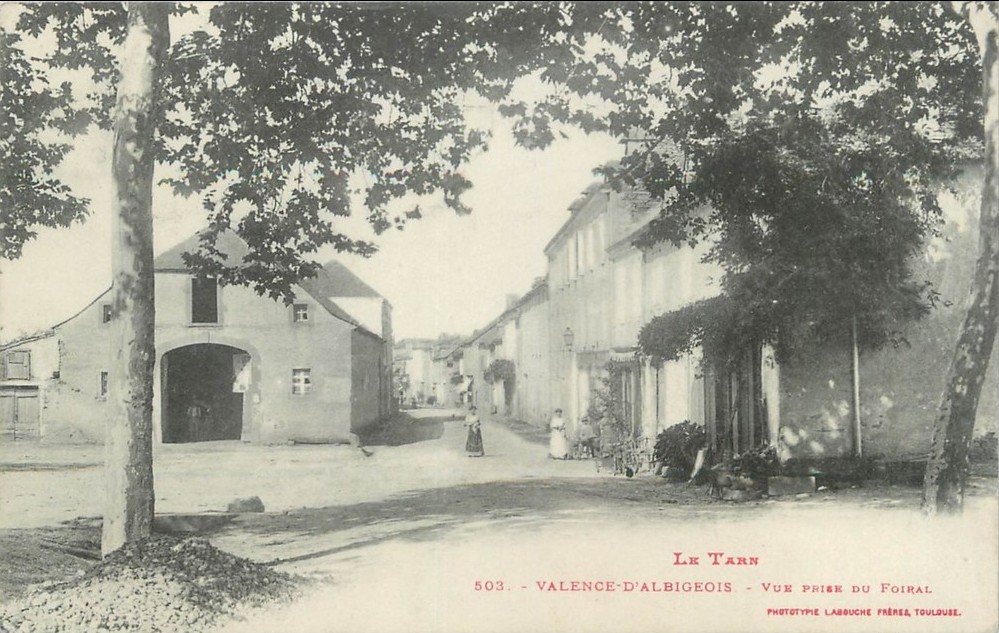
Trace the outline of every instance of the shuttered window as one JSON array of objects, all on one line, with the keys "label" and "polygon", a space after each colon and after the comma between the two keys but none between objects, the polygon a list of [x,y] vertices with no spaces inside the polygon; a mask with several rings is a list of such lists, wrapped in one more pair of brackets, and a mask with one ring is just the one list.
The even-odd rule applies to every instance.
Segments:
[{"label": "shuttered window", "polygon": [[24,350],[8,351],[4,354],[3,363],[3,370],[4,378],[11,380],[18,379],[29,380],[31,376],[30,367],[30,351]]}]

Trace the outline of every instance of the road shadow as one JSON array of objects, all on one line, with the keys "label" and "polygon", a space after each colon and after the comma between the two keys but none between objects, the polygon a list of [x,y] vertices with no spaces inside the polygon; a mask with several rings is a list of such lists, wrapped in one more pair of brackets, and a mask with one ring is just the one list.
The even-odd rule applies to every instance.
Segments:
[{"label": "road shadow", "polygon": [[24,528],[0,530],[0,600],[12,599],[25,594],[32,585],[43,582],[59,582],[69,580],[84,572],[101,559],[101,522],[99,518],[69,520],[57,526],[38,528]]},{"label": "road shadow", "polygon": [[[669,482],[657,477],[607,477],[597,478],[542,478],[482,483],[416,491],[377,501],[268,514],[242,515],[218,535],[237,543],[245,536],[258,543],[253,558],[274,565],[300,562],[359,551],[391,541],[416,541],[441,540],[460,528],[494,529],[500,525],[528,530],[554,522],[596,522],[617,520],[621,517],[679,519],[690,523],[747,520],[779,508],[829,508],[838,503],[894,511],[912,511],[919,507],[920,489],[875,482],[840,490],[831,489],[813,494],[728,502],[709,495],[708,486]],[[995,480],[986,480],[971,487],[972,495],[995,495]],[[317,547],[307,547],[311,539]]]},{"label": "road shadow", "polygon": [[[235,538],[250,534],[266,544],[258,556],[274,565],[305,561],[362,549],[394,540],[421,541],[443,538],[450,531],[477,523],[494,527],[498,522],[515,523],[524,529],[545,522],[616,516],[623,512],[633,515],[654,515],[678,504],[709,507],[717,504],[702,487],[671,484],[659,479],[631,480],[609,477],[604,479],[582,478],[551,478],[477,484],[418,491],[375,502],[319,508],[308,508],[277,514],[243,515],[219,533],[222,537]],[[284,545],[307,542],[311,538],[326,546],[290,555],[279,553]]]},{"label": "road shadow", "polygon": [[515,434],[522,439],[535,444],[544,445],[548,444],[550,437],[550,432],[547,427],[543,428],[512,417],[497,415],[493,415],[488,418],[494,422],[503,426]]},{"label": "road shadow", "polygon": [[450,415],[443,414],[438,417],[430,417],[416,418],[403,412],[378,422],[358,435],[363,446],[398,446],[439,439],[444,434],[444,424],[456,418]]}]

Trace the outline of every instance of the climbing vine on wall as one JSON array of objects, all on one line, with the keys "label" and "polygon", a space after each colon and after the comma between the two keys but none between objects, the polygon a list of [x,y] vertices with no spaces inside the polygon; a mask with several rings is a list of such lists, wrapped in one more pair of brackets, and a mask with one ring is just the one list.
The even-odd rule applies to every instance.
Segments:
[{"label": "climbing vine on wall", "polygon": [[740,341],[752,339],[752,322],[744,315],[740,318],[735,309],[732,300],[725,296],[719,296],[690,304],[652,319],[640,329],[638,344],[641,353],[651,358],[654,363],[659,364],[663,362],[677,360],[699,347],[703,349],[705,357],[711,358],[715,362],[725,362],[736,359],[745,348]]},{"label": "climbing vine on wall", "polygon": [[496,359],[488,366],[484,373],[484,378],[487,382],[492,383],[510,381],[514,380],[516,375],[515,365],[513,361],[506,359]]}]

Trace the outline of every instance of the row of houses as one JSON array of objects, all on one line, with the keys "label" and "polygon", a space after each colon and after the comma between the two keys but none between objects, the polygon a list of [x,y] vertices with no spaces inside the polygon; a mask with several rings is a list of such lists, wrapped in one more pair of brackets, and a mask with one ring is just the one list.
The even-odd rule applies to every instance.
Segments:
[{"label": "row of houses", "polygon": [[459,376],[456,385],[450,382],[457,372],[452,361],[446,356],[461,341],[461,337],[442,335],[436,339],[420,338],[409,338],[398,341],[393,351],[395,398],[401,406],[411,408],[420,405],[439,405],[454,406],[462,402],[460,394],[464,391],[463,381],[469,380]]},{"label": "row of houses", "polygon": [[[426,370],[448,395],[438,394],[438,401],[451,404],[465,402],[545,428],[554,409],[563,408],[573,434],[596,401],[610,397],[635,435],[651,440],[664,428],[687,420],[704,426],[715,449],[739,452],[765,444],[777,447],[782,459],[822,459],[865,455],[892,460],[919,459],[925,454],[958,329],[964,314],[977,245],[977,208],[972,195],[962,204],[952,203],[943,233],[928,244],[915,266],[941,293],[942,305],[905,332],[909,345],[857,355],[851,345],[828,343],[779,366],[768,348],[749,354],[737,369],[719,372],[696,351],[679,360],[657,364],[637,352],[639,328],[654,317],[717,295],[721,270],[702,261],[705,247],[675,247],[666,243],[639,249],[633,241],[658,211],[646,195],[594,183],[570,206],[568,219],[546,245],[547,271],[530,290],[485,326],[450,349],[430,348],[436,368]],[[994,431],[999,413],[998,363],[993,362],[986,380],[976,426],[978,432]],[[975,174],[965,177],[966,189],[975,190]]]},{"label": "row of houses", "polygon": [[[294,286],[294,301],[289,305],[263,297],[246,287],[221,286],[214,280],[192,276],[183,262],[183,253],[198,250],[197,234],[155,258],[156,346],[153,411],[154,439],[166,443],[231,440],[259,443],[344,441],[392,412],[392,308],[388,301],[339,262],[328,262],[315,277]],[[108,289],[72,317],[44,331],[0,346],[0,440],[41,440],[49,442],[101,442],[105,435],[109,409],[107,400],[111,369],[113,312]],[[217,246],[231,261],[241,261],[249,247],[232,231],[221,234]]]}]

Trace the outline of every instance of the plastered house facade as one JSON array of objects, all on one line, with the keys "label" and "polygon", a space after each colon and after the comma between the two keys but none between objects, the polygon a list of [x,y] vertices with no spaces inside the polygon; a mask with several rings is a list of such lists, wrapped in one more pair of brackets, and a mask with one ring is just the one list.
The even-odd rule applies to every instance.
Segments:
[{"label": "plastered house facade", "polygon": [[[392,318],[390,304],[337,261],[324,266],[317,276],[296,286],[292,305],[268,299],[247,288],[226,286],[192,276],[184,267],[181,254],[196,248],[196,235],[155,258],[156,316],[156,357],[153,411],[154,441],[169,443],[236,439],[255,443],[344,441],[391,412]],[[9,344],[0,349],[4,363],[13,362],[13,371],[5,371],[0,390],[4,395],[4,439],[38,439],[48,442],[102,442],[108,415],[107,393],[110,377],[112,317],[108,290],[72,317],[36,337]],[[238,261],[247,246],[231,232],[220,237],[220,250]]]},{"label": "plastered house facade", "polygon": [[[780,366],[766,347],[748,356],[739,368],[721,375],[696,351],[681,359],[656,365],[636,352],[639,329],[652,318],[718,294],[721,269],[703,262],[704,247],[662,245],[639,249],[633,241],[657,212],[646,196],[633,192],[617,192],[598,183],[589,187],[569,209],[569,217],[544,249],[549,263],[542,293],[537,287],[460,347],[469,376],[481,384],[482,370],[497,358],[509,358],[518,368],[511,415],[543,428],[555,407],[564,410],[570,433],[574,433],[612,365],[619,378],[612,383],[624,417],[636,434],[651,443],[659,431],[686,420],[705,426],[714,448],[737,453],[763,444],[776,447],[782,459],[808,460],[865,456],[888,460],[924,459],[956,338],[967,307],[970,280],[977,250],[978,199],[974,193],[981,174],[970,168],[955,189],[962,193],[943,200],[947,215],[940,231],[913,260],[917,278],[928,279],[940,294],[937,307],[926,317],[906,326],[904,345],[855,354],[849,341],[806,349]],[[995,431],[999,417],[999,352],[996,348],[984,384],[976,422],[976,434]],[[494,390],[481,389],[476,395],[478,406],[503,411]]]}]

